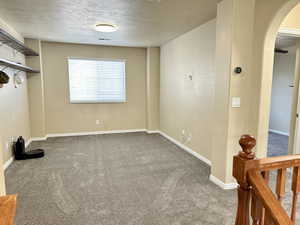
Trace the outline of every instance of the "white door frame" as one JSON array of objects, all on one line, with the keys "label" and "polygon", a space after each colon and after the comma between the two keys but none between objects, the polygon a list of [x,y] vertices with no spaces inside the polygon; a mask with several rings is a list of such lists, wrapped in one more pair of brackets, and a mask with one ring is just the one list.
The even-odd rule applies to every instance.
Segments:
[{"label": "white door frame", "polygon": [[[294,143],[293,150],[293,154],[300,154],[300,132],[299,128],[300,128],[299,118],[300,112],[300,88],[298,92],[297,109],[297,113],[295,129]],[[300,86],[300,81],[299,84]]]}]

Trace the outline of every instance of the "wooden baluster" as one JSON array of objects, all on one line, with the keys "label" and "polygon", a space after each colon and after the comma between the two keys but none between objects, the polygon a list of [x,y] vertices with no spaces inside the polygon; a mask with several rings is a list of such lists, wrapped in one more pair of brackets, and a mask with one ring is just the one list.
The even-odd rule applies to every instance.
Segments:
[{"label": "wooden baluster", "polygon": [[293,173],[292,184],[293,199],[292,202],[291,219],[293,223],[294,224],[295,224],[296,218],[297,202],[298,198],[298,194],[300,191],[300,168],[298,167],[294,167]]},{"label": "wooden baluster", "polygon": [[272,218],[270,214],[266,211],[265,212],[265,225],[275,225],[275,223],[274,223]]},{"label": "wooden baluster", "polygon": [[250,186],[247,181],[247,168],[249,168],[249,163],[256,157],[252,150],[256,146],[256,141],[253,136],[247,135],[243,135],[240,140],[239,143],[242,149],[237,156],[234,156],[233,165],[233,175],[236,179],[239,185],[238,190],[238,206],[235,225],[249,225],[249,218],[250,220],[249,214],[250,196],[251,192]]},{"label": "wooden baluster", "polygon": [[[260,225],[275,225],[270,214],[265,210],[267,209],[263,209],[262,216],[262,221]],[[270,175],[270,171],[264,171],[263,170],[262,175],[267,185],[268,183],[269,185]]]},{"label": "wooden baluster", "polygon": [[254,225],[258,225],[260,224],[262,219],[263,207],[261,202],[256,196],[254,191],[251,191],[252,200],[251,205],[251,213],[253,224]]},{"label": "wooden baluster", "polygon": [[267,184],[269,183],[269,173],[270,175],[269,171],[264,171],[263,170],[262,175],[264,178]]},{"label": "wooden baluster", "polygon": [[282,202],[282,200],[285,194],[285,190],[286,176],[286,169],[280,169],[277,171],[277,175],[276,192],[277,196],[279,201]]},{"label": "wooden baluster", "polygon": [[[262,208],[262,215],[260,223],[260,225],[266,225],[264,224],[268,225],[268,218],[266,217],[266,213],[264,208]],[[261,173],[264,179],[267,184],[269,183],[269,171],[264,171]]]}]

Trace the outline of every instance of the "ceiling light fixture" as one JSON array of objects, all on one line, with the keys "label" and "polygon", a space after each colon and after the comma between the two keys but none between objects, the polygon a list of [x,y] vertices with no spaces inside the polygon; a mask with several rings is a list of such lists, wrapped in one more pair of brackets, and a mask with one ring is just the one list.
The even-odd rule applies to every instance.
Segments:
[{"label": "ceiling light fixture", "polygon": [[106,33],[110,32],[114,32],[118,30],[118,27],[116,25],[105,23],[100,23],[95,25],[95,30],[101,32],[106,32]]}]

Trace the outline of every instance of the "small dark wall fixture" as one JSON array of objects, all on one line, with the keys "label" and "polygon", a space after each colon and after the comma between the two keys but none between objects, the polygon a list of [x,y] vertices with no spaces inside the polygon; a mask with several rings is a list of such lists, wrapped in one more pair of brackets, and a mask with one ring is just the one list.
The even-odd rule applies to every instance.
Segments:
[{"label": "small dark wall fixture", "polygon": [[6,85],[9,81],[9,77],[4,71],[0,71],[0,88],[2,88],[5,83]]},{"label": "small dark wall fixture", "polygon": [[278,48],[275,48],[275,53],[286,54],[290,53],[288,52],[290,51]]},{"label": "small dark wall fixture", "polygon": [[241,74],[242,72],[242,68],[240,67],[236,67],[234,71],[236,74]]}]

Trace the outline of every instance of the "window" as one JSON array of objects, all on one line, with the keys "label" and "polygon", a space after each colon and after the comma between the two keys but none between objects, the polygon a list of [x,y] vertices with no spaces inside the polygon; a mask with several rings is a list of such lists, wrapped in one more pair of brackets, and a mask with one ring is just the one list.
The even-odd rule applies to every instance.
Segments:
[{"label": "window", "polygon": [[108,60],[86,59],[68,58],[69,72],[69,77],[70,99],[70,103],[105,103],[124,102],[126,101],[125,78],[125,60]]}]

